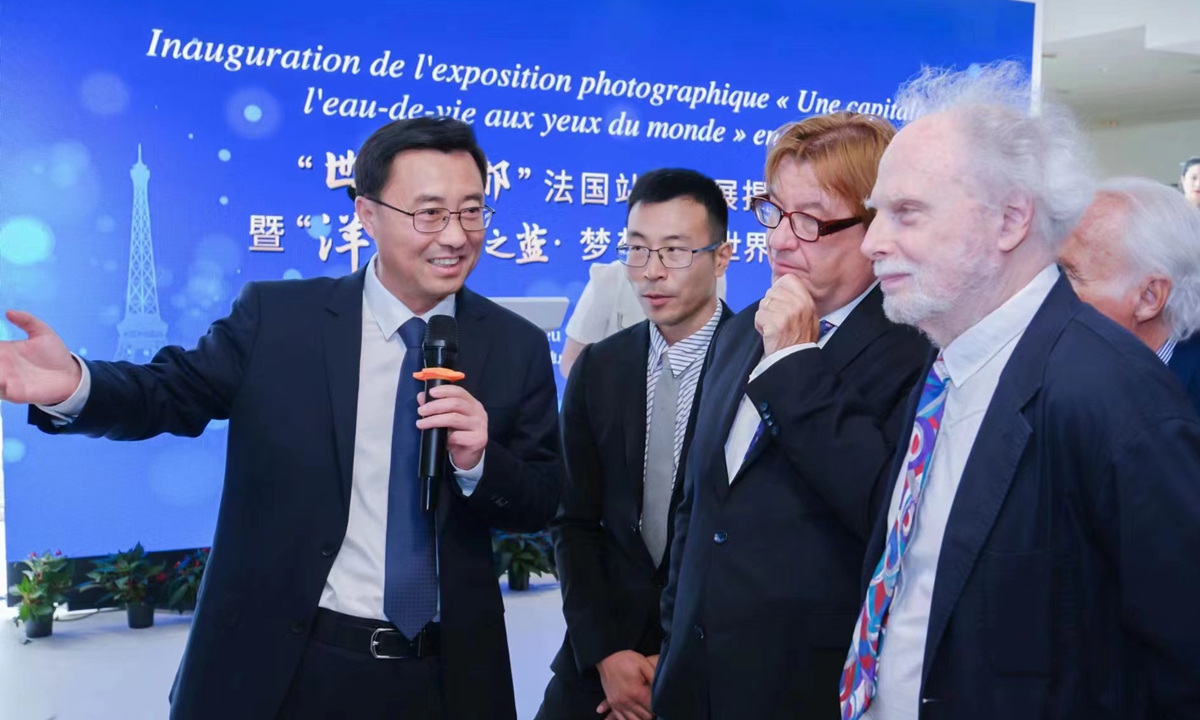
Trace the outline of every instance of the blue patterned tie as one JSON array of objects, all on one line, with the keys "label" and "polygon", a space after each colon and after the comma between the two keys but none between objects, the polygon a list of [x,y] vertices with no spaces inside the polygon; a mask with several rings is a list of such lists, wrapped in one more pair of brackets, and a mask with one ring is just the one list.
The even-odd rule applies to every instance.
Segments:
[{"label": "blue patterned tie", "polygon": [[[751,450],[759,440],[763,433],[765,426],[761,420],[743,458],[743,465],[745,462],[745,458],[749,456]],[[819,324],[819,332],[818,343],[830,331],[836,327],[834,324],[822,319]]]},{"label": "blue patterned tie", "polygon": [[422,511],[420,504],[421,485],[417,480],[420,432],[416,426],[418,416],[416,399],[422,384],[412,376],[423,368],[421,345],[427,324],[421,318],[411,318],[400,327],[399,335],[406,348],[401,368],[395,404],[387,515],[384,597],[384,614],[411,641],[437,613],[438,587],[433,519]]}]

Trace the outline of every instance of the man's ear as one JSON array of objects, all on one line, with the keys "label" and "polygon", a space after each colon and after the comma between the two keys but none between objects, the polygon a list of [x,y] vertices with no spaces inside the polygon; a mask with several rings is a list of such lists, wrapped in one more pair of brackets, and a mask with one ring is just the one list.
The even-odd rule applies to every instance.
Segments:
[{"label": "man's ear", "polygon": [[1000,207],[1002,212],[999,245],[999,249],[1003,252],[1010,252],[1014,250],[1028,237],[1032,223],[1034,208],[1033,198],[1026,193],[1012,192]]},{"label": "man's ear", "polygon": [[1152,321],[1161,316],[1168,301],[1172,288],[1172,282],[1168,277],[1161,275],[1151,275],[1144,282],[1140,290],[1137,304],[1134,313],[1135,319],[1140,323]]},{"label": "man's ear", "polygon": [[371,238],[379,238],[374,229],[375,212],[376,208],[374,204],[370,202],[361,196],[356,196],[354,203],[355,210],[360,222],[364,229]]}]

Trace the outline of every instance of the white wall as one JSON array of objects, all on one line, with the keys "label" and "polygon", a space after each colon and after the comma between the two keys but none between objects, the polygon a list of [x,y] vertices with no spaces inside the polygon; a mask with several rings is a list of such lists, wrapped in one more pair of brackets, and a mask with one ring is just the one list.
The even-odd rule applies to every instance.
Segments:
[{"label": "white wall", "polygon": [[1189,121],[1141,125],[1126,127],[1093,129],[1091,133],[1098,157],[1103,176],[1128,175],[1141,175],[1169,184],[1179,182],[1179,164],[1188,157],[1200,155],[1200,119]]}]

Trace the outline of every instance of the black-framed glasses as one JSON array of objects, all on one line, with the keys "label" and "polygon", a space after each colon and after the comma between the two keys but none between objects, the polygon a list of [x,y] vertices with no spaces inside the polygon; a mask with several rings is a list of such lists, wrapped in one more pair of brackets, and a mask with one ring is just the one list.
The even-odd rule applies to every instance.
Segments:
[{"label": "black-framed glasses", "polygon": [[619,260],[625,265],[631,267],[645,267],[649,262],[652,254],[657,254],[664,267],[674,269],[686,268],[692,265],[694,257],[697,253],[713,251],[723,245],[725,241],[720,241],[704,247],[696,249],[685,247],[668,247],[653,249],[644,246],[622,244],[618,246],[617,253]]},{"label": "black-framed glasses", "polygon": [[825,221],[802,212],[785,212],[764,196],[756,196],[751,199],[751,208],[757,221],[764,226],[772,229],[778,227],[785,216],[789,221],[794,234],[801,240],[807,242],[816,242],[821,237],[838,232],[862,223],[862,218],[856,217]]},{"label": "black-framed glasses", "polygon": [[379,199],[365,196],[368,200],[411,217],[413,222],[414,229],[423,233],[438,233],[447,227],[451,216],[457,215],[461,226],[464,231],[480,231],[487,228],[495,211],[491,208],[485,205],[464,208],[458,211],[452,211],[447,208],[427,208],[412,212],[393,206]]}]

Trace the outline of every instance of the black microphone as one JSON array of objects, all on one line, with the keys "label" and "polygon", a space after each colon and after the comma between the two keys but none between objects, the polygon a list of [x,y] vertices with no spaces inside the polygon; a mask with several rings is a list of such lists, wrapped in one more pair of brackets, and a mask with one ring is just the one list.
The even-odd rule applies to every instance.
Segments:
[{"label": "black microphone", "polygon": [[[426,512],[433,512],[436,506],[439,482],[444,472],[447,449],[447,430],[443,428],[430,428],[422,431],[420,440],[419,479],[422,483],[422,509]],[[455,371],[457,356],[457,326],[454,318],[447,315],[435,315],[429,320],[422,346],[424,366],[427,370],[435,368]],[[453,381],[441,378],[425,378],[425,396],[427,402],[431,400],[429,390]]]}]

